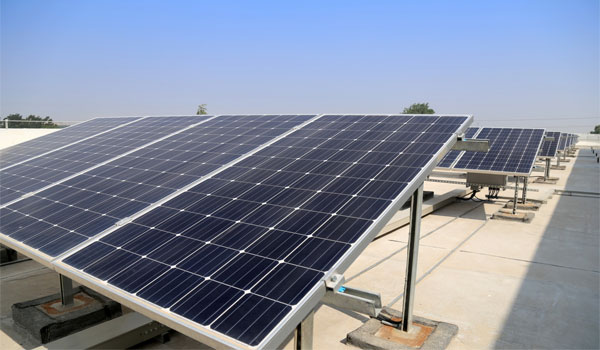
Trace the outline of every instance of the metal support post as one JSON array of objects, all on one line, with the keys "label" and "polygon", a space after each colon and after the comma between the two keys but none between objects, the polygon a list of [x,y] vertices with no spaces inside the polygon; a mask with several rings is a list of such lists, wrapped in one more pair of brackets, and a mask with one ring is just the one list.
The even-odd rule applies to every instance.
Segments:
[{"label": "metal support post", "polygon": [[411,197],[410,218],[410,225],[407,250],[406,272],[402,320],[402,331],[408,332],[412,325],[414,297],[415,285],[417,282],[417,272],[418,252],[420,236],[420,229],[422,206],[423,184],[421,184]]},{"label": "metal support post", "polygon": [[72,280],[69,278],[59,273],[60,289],[61,299],[62,305],[66,306],[68,305],[72,305],[74,301],[73,296]]},{"label": "metal support post", "polygon": [[557,167],[561,166],[560,165],[560,155],[558,155],[557,158]]},{"label": "metal support post", "polygon": [[546,158],[545,161],[544,178],[544,180],[548,180],[550,176],[551,159],[550,158]]},{"label": "metal support post", "polygon": [[294,350],[308,350],[313,349],[313,333],[314,315],[314,311],[311,311],[310,313],[296,328],[294,336]]},{"label": "metal support post", "polygon": [[519,180],[519,176],[515,176],[515,187],[514,200],[512,213],[516,215],[518,196]]},{"label": "metal support post", "polygon": [[523,177],[523,181],[522,198],[522,204],[524,204],[526,203],[526,199],[527,189],[528,179],[527,177]]}]

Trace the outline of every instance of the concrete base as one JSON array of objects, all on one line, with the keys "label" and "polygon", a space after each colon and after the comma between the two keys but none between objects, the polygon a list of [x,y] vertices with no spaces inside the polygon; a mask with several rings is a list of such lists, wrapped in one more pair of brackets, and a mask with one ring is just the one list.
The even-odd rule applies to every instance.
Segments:
[{"label": "concrete base", "polygon": [[[565,159],[561,158],[561,164],[562,162],[567,163],[571,162],[570,161],[570,159],[566,159],[565,157]],[[570,157],[570,155],[566,155],[569,157]]]},{"label": "concrete base", "polygon": [[518,212],[514,214],[512,213],[512,209],[501,209],[492,215],[491,219],[517,221],[529,223],[535,216],[533,213],[526,213]]},{"label": "concrete base", "polygon": [[[540,207],[540,205],[532,202],[527,201],[525,204],[517,202],[517,209],[520,210],[525,210],[538,211]],[[511,201],[506,204],[505,204],[504,208],[513,210],[512,209],[514,205],[512,200]]]},{"label": "concrete base", "polygon": [[122,315],[121,305],[85,287],[74,288],[74,304],[67,306],[62,306],[59,294],[52,295],[25,302],[17,303],[12,305],[12,317],[14,322],[28,331],[34,338],[43,343],[49,342],[118,316]]},{"label": "concrete base", "polygon": [[[458,326],[442,322],[434,321],[415,316],[413,326],[409,332],[403,332],[399,328],[384,324],[378,319],[371,319],[364,324],[359,328],[347,335],[347,342],[355,346],[363,349],[384,350],[405,350],[412,349],[435,350],[446,349],[452,339],[458,332]],[[396,315],[397,318],[401,318],[401,312],[388,308],[383,309],[390,314]]]},{"label": "concrete base", "polygon": [[556,184],[559,179],[559,178],[554,177],[550,177],[546,179],[542,178],[544,177],[540,177],[533,181],[533,183],[544,184]]}]

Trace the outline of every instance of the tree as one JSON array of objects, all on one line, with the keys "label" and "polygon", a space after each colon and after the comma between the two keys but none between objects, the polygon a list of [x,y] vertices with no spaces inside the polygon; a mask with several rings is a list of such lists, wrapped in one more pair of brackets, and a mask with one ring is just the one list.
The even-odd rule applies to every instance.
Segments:
[{"label": "tree", "polygon": [[589,133],[593,134],[600,134],[600,125],[596,125],[594,128],[594,130]]},{"label": "tree", "polygon": [[198,106],[197,113],[195,114],[200,115],[204,115],[208,114],[207,111],[207,106],[206,104],[202,104]]},{"label": "tree", "polygon": [[34,115],[30,115],[25,119],[19,114],[11,114],[3,119],[9,121],[8,126],[10,128],[55,128],[59,126],[53,122],[49,115],[44,118]]},{"label": "tree", "polygon": [[433,109],[429,108],[429,107],[428,103],[413,103],[410,107],[406,108],[404,108],[403,113],[404,114],[434,114],[435,112]]}]

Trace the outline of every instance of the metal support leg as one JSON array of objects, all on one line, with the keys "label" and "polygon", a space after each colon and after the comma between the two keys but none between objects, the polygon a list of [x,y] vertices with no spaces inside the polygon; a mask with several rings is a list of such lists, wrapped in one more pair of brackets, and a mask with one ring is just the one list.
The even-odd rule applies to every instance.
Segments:
[{"label": "metal support leg", "polygon": [[515,189],[512,214],[516,214],[518,197],[519,178],[518,176],[515,176]]},{"label": "metal support leg", "polygon": [[522,204],[524,204],[526,203],[527,187],[528,183],[528,179],[527,177],[523,177],[523,181],[522,198]]},{"label": "metal support leg", "polygon": [[402,331],[408,332],[412,325],[414,297],[415,285],[417,281],[417,270],[418,252],[420,236],[420,228],[422,208],[423,184],[416,190],[411,197],[410,218],[410,227],[408,240],[405,285],[403,305],[402,324]]},{"label": "metal support leg", "polygon": [[71,279],[60,274],[59,277],[60,285],[61,301],[64,306],[71,305],[72,305],[74,300],[73,298],[73,294],[72,281]]},{"label": "metal support leg", "polygon": [[545,161],[544,178],[545,181],[549,179],[550,175],[551,160],[550,158],[546,158]]},{"label": "metal support leg", "polygon": [[313,333],[314,315],[314,311],[311,312],[296,328],[294,336],[294,350],[308,350],[313,349]]},{"label": "metal support leg", "polygon": [[558,155],[557,158],[557,167],[560,167],[560,155]]}]

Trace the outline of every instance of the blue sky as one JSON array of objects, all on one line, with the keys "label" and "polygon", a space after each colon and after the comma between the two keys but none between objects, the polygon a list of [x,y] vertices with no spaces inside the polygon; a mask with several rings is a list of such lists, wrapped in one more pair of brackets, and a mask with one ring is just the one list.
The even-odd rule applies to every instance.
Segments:
[{"label": "blue sky", "polygon": [[537,126],[555,130],[583,132],[600,123],[599,2],[595,0],[525,1],[296,1],[109,1],[1,0],[1,116],[11,113],[48,115],[57,120],[82,120],[97,116],[130,115],[193,114],[200,103],[207,103],[209,113],[397,113],[413,102],[429,102],[436,112],[474,114],[478,126]]}]

